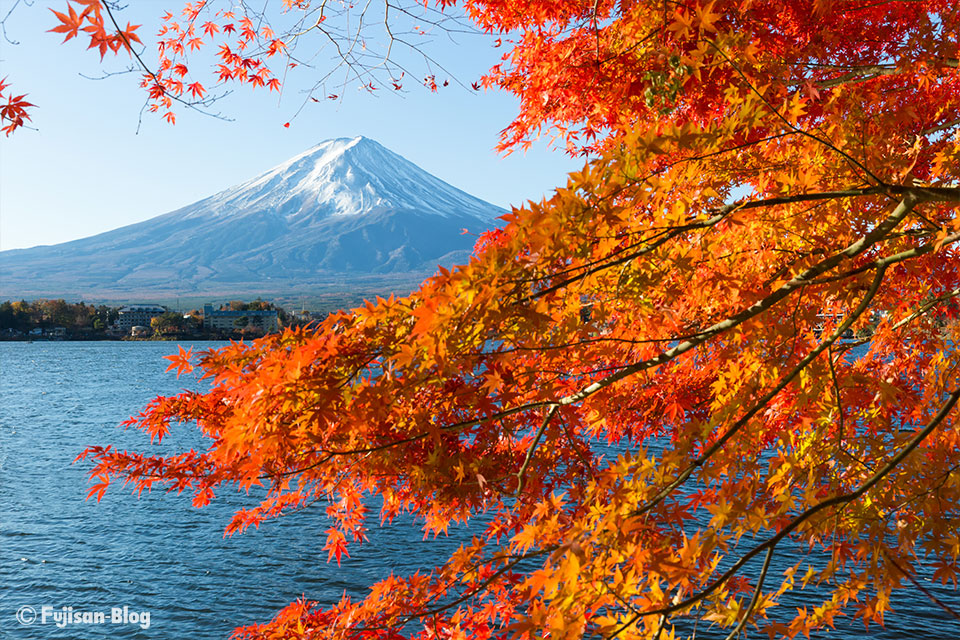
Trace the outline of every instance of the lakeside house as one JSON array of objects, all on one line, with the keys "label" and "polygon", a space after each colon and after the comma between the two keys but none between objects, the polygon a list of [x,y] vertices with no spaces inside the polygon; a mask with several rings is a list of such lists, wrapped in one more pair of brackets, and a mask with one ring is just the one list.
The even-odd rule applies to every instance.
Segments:
[{"label": "lakeside house", "polygon": [[121,335],[130,335],[134,326],[143,326],[150,327],[152,319],[166,313],[167,309],[159,305],[141,304],[139,305],[130,305],[123,307],[119,310],[117,319],[114,326],[117,333]]},{"label": "lakeside house", "polygon": [[233,331],[242,326],[255,328],[267,333],[279,331],[279,315],[277,309],[265,310],[214,310],[212,304],[205,304],[203,308],[203,328],[207,331]]}]

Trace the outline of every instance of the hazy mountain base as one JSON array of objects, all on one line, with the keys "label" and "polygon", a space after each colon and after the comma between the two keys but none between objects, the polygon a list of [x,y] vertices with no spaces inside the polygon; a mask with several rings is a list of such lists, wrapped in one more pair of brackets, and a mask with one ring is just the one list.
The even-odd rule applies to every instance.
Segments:
[{"label": "hazy mountain base", "polygon": [[433,274],[424,271],[371,276],[334,274],[328,279],[310,283],[274,280],[228,283],[211,282],[192,290],[177,290],[175,285],[142,289],[131,287],[84,289],[74,283],[37,281],[34,287],[18,288],[18,292],[12,295],[5,293],[0,294],[0,299],[21,299],[32,300],[40,298],[57,299],[98,304],[114,304],[151,303],[185,311],[201,307],[205,303],[242,299],[249,300],[259,297],[294,312],[303,309],[318,312],[326,312],[358,306],[365,300],[373,300],[376,296],[405,295],[414,290],[424,279]]},{"label": "hazy mountain base", "polygon": [[[407,274],[406,279],[419,279],[434,272],[437,264],[450,265],[467,261],[478,227],[476,219],[439,216],[410,211],[383,211],[359,217],[326,219],[316,228],[303,230],[272,242],[268,230],[249,228],[243,219],[208,230],[196,227],[177,233],[175,220],[167,227],[165,216],[89,238],[63,244],[0,252],[0,297],[9,298],[27,295],[43,295],[66,291],[114,298],[142,292],[150,295],[219,292],[225,290],[244,291],[254,285],[258,291],[278,292],[292,288],[312,290],[368,277],[391,280],[397,275]],[[469,229],[472,235],[461,235],[463,229]]]}]

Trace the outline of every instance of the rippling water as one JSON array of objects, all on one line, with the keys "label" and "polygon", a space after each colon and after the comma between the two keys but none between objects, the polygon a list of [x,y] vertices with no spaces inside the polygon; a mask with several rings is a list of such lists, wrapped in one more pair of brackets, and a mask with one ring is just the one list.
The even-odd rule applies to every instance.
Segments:
[{"label": "rippling water", "polygon": [[[286,517],[225,540],[221,534],[233,510],[250,502],[243,496],[226,492],[205,509],[192,509],[189,498],[155,491],[138,499],[125,490],[111,488],[100,503],[86,501],[88,464],[71,462],[88,444],[111,444],[144,451],[151,448],[143,434],[118,430],[115,426],[159,394],[177,393],[186,382],[164,372],[167,363],[161,357],[176,350],[172,343],[99,343],[39,342],[35,343],[0,343],[0,638],[226,638],[235,626],[269,620],[278,609],[302,595],[326,603],[336,602],[344,591],[361,596],[369,584],[390,572],[405,573],[435,564],[458,543],[453,539],[423,542],[421,530],[405,521],[371,532],[370,543],[354,548],[341,567],[326,563],[322,509]],[[883,630],[872,625],[868,634],[859,622],[838,622],[839,629],[821,637],[846,638],[959,638],[960,626],[919,594],[907,593],[894,600],[898,612]],[[42,606],[104,613],[107,623],[57,628],[52,619],[41,625]],[[194,431],[186,428],[175,431],[166,446],[182,449],[201,445]],[[19,624],[16,614],[23,607],[32,607],[39,616],[31,625]],[[111,623],[111,608],[128,606],[127,623]],[[956,591],[930,586],[941,599],[958,605]],[[150,612],[149,628],[131,622],[129,613]],[[701,629],[697,637],[717,637],[716,630]]]},{"label": "rippling water", "polygon": [[[429,543],[422,541],[422,533],[405,521],[373,532],[369,545],[353,549],[341,567],[327,564],[323,531],[329,526],[319,509],[286,517],[225,540],[223,530],[234,510],[248,502],[243,495],[226,492],[205,509],[192,508],[188,497],[155,491],[138,499],[126,490],[111,487],[101,502],[86,501],[88,464],[71,462],[87,445],[115,443],[122,448],[150,449],[144,434],[119,430],[116,425],[158,395],[178,392],[185,383],[164,372],[167,363],[161,357],[176,350],[172,343],[36,343],[0,343],[0,638],[68,638],[101,636],[133,638],[226,638],[236,625],[268,621],[278,609],[302,595],[331,604],[346,591],[359,596],[368,584],[392,571],[405,573],[427,564]],[[25,604],[40,613],[43,606],[105,612],[106,624],[58,629],[52,622],[19,625],[14,614]],[[111,608],[126,606],[129,612],[150,611],[150,625],[110,623]],[[201,445],[193,430],[181,429],[173,432],[169,446],[185,448]],[[454,540],[442,540],[448,551]]]}]

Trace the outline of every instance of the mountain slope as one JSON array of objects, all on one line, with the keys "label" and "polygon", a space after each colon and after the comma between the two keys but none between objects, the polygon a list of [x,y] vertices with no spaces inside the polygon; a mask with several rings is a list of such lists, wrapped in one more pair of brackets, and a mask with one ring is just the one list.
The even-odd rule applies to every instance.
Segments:
[{"label": "mountain slope", "polygon": [[329,140],[256,177],[186,207],[137,224],[63,244],[0,252],[0,298],[36,295],[71,295],[89,298],[205,293],[286,292],[330,287],[330,283],[414,281],[435,271],[437,264],[449,265],[467,260],[475,234],[496,226],[496,218],[505,212],[447,184],[368,138]]}]

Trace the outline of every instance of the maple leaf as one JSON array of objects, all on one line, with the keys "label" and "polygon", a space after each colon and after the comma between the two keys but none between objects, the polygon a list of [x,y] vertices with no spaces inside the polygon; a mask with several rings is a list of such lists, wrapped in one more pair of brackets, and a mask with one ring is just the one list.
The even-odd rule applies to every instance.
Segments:
[{"label": "maple leaf", "polygon": [[143,44],[139,37],[135,32],[142,25],[131,25],[128,21],[124,29],[120,33],[127,44],[134,43]]},{"label": "maple leaf", "polygon": [[184,350],[182,346],[178,346],[178,354],[163,357],[172,363],[167,367],[166,371],[176,370],[177,379],[183,374],[190,373],[194,370],[192,362],[193,354],[193,350],[191,346],[188,350]]},{"label": "maple leaf", "polygon": [[335,558],[338,566],[340,566],[342,556],[350,557],[347,548],[347,541],[342,531],[336,528],[330,528],[326,530],[327,538],[324,549],[328,551],[328,559]]},{"label": "maple leaf", "polygon": [[92,485],[88,491],[86,498],[89,499],[95,496],[98,502],[100,502],[110,484],[110,478],[106,475],[99,475],[95,478],[99,481]]},{"label": "maple leaf", "polygon": [[68,5],[68,13],[63,13],[50,9],[61,23],[61,24],[49,30],[50,32],[61,33],[65,33],[63,43],[77,36],[81,27],[83,22],[83,18],[77,14],[71,5]]},{"label": "maple leaf", "polygon": [[[0,123],[6,122],[0,129],[8,136],[17,129],[23,126],[30,118],[27,109],[36,106],[26,100],[25,94],[15,96],[11,94],[6,97],[6,104],[0,104]],[[10,87],[5,77],[0,83],[0,100],[4,99],[4,91]]]}]

